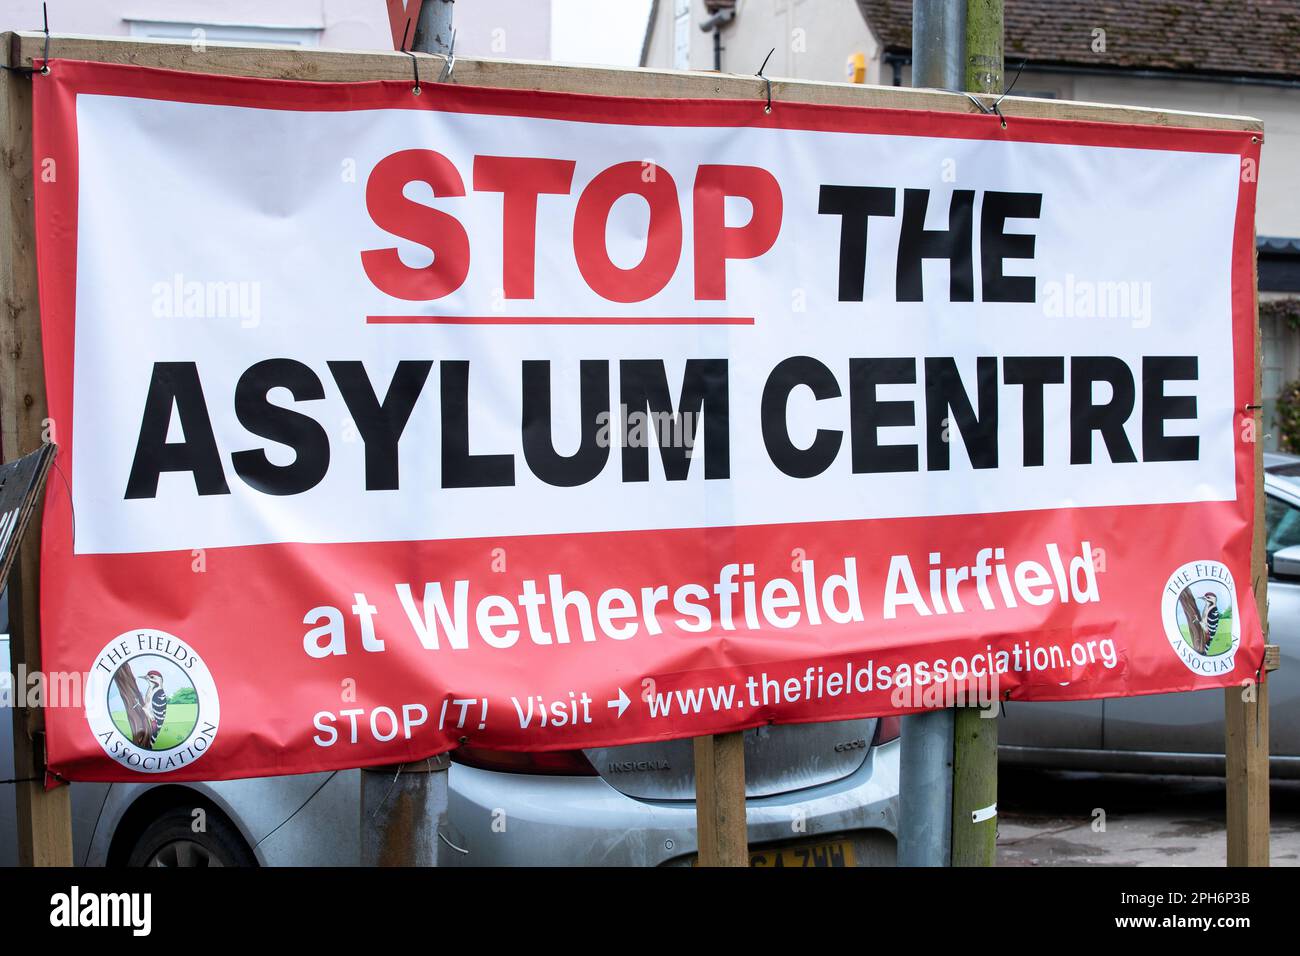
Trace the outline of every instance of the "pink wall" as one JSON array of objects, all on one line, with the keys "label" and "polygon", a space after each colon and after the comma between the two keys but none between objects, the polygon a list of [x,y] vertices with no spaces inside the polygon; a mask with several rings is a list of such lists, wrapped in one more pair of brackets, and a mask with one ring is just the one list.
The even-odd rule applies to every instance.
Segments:
[{"label": "pink wall", "polygon": [[[51,32],[103,35],[131,35],[133,20],[138,31],[147,20],[183,24],[214,24],[286,28],[276,34],[292,41],[307,36],[320,46],[347,49],[392,48],[385,0],[48,0]],[[457,52],[469,56],[489,56],[547,60],[550,55],[551,0],[461,0],[456,4]],[[0,29],[40,29],[41,20],[40,0],[0,0]]]}]

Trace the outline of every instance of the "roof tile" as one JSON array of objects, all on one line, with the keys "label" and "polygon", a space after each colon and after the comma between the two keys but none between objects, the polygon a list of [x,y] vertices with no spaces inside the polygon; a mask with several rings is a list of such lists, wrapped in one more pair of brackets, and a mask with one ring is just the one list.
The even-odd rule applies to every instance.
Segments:
[{"label": "roof tile", "polygon": [[[1140,69],[1281,78],[1300,78],[1300,0],[1042,0],[1005,0],[1005,49],[1009,64],[1021,56],[1036,64],[1054,64],[1119,69]],[[911,50],[912,0],[857,0],[860,11],[887,50],[898,52]],[[1104,51],[1094,51],[1095,30],[1104,30]]]}]

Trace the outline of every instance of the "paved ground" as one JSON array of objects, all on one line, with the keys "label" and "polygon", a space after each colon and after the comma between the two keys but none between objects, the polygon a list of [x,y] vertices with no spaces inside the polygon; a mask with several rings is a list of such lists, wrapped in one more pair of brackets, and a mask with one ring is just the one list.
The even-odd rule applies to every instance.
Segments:
[{"label": "paved ground", "polygon": [[[1081,865],[1134,866],[1222,866],[1226,860],[1223,781],[1214,778],[1043,771],[1000,767],[999,866],[1058,866]],[[1275,866],[1300,866],[1300,781],[1274,781],[1271,790],[1272,828],[1271,859]]]}]

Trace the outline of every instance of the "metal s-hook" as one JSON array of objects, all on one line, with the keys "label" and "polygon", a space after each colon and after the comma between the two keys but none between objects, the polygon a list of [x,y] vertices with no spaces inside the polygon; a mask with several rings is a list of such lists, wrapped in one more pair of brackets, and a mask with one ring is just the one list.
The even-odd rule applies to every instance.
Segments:
[{"label": "metal s-hook", "polygon": [[987,106],[982,102],[969,92],[963,91],[963,93],[979,110],[982,114],[989,115],[995,115],[999,117],[1003,129],[1007,128],[1007,122],[1005,117],[1001,112],[998,105],[1001,99],[995,101],[991,106]]},{"label": "metal s-hook", "polygon": [[443,70],[439,78],[440,83],[450,81],[454,69],[455,59],[456,30],[453,28]]}]

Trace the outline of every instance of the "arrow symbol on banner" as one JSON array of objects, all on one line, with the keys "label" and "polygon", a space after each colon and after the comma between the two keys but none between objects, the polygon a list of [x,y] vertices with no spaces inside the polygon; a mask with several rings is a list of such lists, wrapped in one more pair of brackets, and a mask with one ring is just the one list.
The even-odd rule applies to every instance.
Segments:
[{"label": "arrow symbol on banner", "polygon": [[607,701],[607,707],[612,709],[617,708],[616,718],[620,718],[630,703],[630,700],[623,690],[619,688],[618,698]]}]

